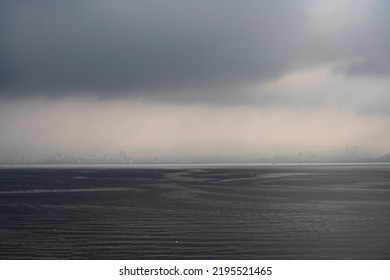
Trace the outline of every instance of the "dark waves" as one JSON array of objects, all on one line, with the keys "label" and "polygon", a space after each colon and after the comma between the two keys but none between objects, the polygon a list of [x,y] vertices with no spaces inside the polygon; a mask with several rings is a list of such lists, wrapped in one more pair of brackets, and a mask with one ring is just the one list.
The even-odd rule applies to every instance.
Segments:
[{"label": "dark waves", "polygon": [[5,259],[390,259],[390,165],[330,166],[312,166],[195,167],[157,168],[73,168],[61,169],[52,168],[0,169],[0,258]]}]

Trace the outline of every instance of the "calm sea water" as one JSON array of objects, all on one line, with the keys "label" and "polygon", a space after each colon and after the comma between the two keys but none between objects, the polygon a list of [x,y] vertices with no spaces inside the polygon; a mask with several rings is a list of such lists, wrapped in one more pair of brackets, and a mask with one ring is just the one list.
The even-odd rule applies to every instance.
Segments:
[{"label": "calm sea water", "polygon": [[102,167],[0,168],[0,259],[390,259],[390,165],[274,165],[270,166],[181,166],[142,168],[108,168]]}]

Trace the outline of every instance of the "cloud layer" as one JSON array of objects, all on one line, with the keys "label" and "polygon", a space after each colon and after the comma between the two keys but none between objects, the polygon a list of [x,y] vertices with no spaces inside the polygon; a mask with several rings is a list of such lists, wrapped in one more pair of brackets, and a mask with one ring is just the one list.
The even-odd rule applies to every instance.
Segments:
[{"label": "cloud layer", "polygon": [[38,0],[0,0],[0,156],[29,154],[46,155],[59,151],[77,154],[91,154],[114,153],[121,149],[131,152],[182,154],[279,153],[283,151],[297,155],[297,151],[344,149],[346,144],[362,146],[381,153],[388,153],[390,140],[390,16],[390,2],[386,0],[284,0],[196,0],[80,0],[60,1]]},{"label": "cloud layer", "polygon": [[[0,93],[2,98],[28,97],[40,95],[55,97],[85,95],[95,95],[107,99],[126,96],[135,96],[182,102],[200,101],[205,102],[239,102],[241,97],[246,102],[247,96],[239,92],[241,86],[253,83],[267,83],[294,71],[336,62],[340,73],[349,75],[388,76],[390,72],[390,36],[388,31],[390,4],[386,1],[318,1],[225,1],[186,1],[172,0],[164,1],[122,0],[45,1],[1,0],[0,49]],[[230,87],[236,89],[233,93],[227,91]]]}]

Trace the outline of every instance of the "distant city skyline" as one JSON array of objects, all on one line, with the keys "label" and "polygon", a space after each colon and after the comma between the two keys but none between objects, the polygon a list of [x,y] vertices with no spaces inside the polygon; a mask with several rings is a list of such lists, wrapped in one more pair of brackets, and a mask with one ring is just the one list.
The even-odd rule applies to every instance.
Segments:
[{"label": "distant city skyline", "polygon": [[346,144],[344,152],[340,149],[329,153],[324,153],[320,151],[300,151],[296,153],[278,154],[237,153],[225,154],[227,153],[217,154],[191,154],[166,152],[154,153],[128,153],[124,150],[120,150],[115,153],[106,153],[90,155],[68,154],[57,152],[48,156],[30,156],[22,154],[5,157],[5,156],[0,157],[0,164],[96,164],[120,164],[177,163],[200,163],[276,163],[316,163],[371,162],[379,162],[381,158],[388,155],[378,155],[371,151],[359,148],[355,145]]}]

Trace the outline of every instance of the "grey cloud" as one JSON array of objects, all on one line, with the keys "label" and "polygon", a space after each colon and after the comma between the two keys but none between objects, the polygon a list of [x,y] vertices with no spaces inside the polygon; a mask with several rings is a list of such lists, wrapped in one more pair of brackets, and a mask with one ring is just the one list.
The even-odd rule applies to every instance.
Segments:
[{"label": "grey cloud", "polygon": [[358,25],[352,28],[349,34],[345,34],[344,49],[352,59],[348,61],[348,58],[346,54],[343,55],[347,58],[343,66],[345,74],[349,76],[358,76],[385,77],[390,75],[390,34],[388,31],[388,26],[390,26],[390,19],[389,15],[390,11],[390,2],[381,0],[374,1],[364,1],[369,8],[365,10],[367,14],[363,24]]},{"label": "grey cloud", "polygon": [[[0,38],[0,97],[59,96],[92,94],[107,98],[130,95],[154,97],[187,101],[231,99],[233,101],[248,98],[238,91],[228,97],[222,88],[235,87],[252,81],[268,81],[279,77],[295,69],[332,61],[362,57],[371,67],[367,71],[379,71],[371,61],[381,52],[381,73],[389,74],[390,61],[387,49],[389,38],[382,36],[387,33],[379,29],[389,22],[382,10],[375,6],[372,13],[379,16],[377,22],[373,16],[366,30],[353,32],[342,39],[334,34],[324,36],[311,29],[307,16],[307,1],[229,1],[225,0],[205,1],[181,1],[177,0],[159,1],[92,0],[72,1],[29,1],[1,1]],[[386,2],[374,1],[378,6],[388,8]],[[358,73],[351,69],[347,74]],[[201,90],[218,88],[221,90]],[[376,32],[367,33],[375,28]]]},{"label": "grey cloud", "polygon": [[390,92],[386,92],[377,98],[357,108],[357,113],[365,115],[375,115],[390,116]]},{"label": "grey cloud", "polygon": [[15,95],[29,95],[33,93],[46,93],[52,95],[61,95],[70,93],[91,92],[103,95],[112,94],[117,95],[138,92],[143,94],[159,89],[165,92],[191,88],[206,87],[222,84],[233,84],[255,79],[267,79],[280,75],[290,60],[288,51],[282,47],[289,42],[291,34],[295,34],[302,28],[303,12],[300,6],[276,1],[123,1],[73,1],[61,4],[51,1],[2,1],[1,56],[2,66],[0,87],[3,95],[11,93]]},{"label": "grey cloud", "polygon": [[371,60],[365,59],[367,60],[354,60],[335,67],[335,72],[341,73],[345,74],[349,76],[364,76],[379,77],[388,76],[390,73],[390,65],[387,60],[377,61],[374,59],[369,59]]}]

